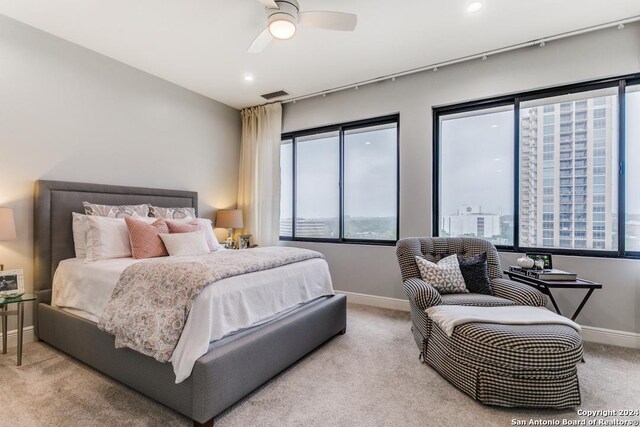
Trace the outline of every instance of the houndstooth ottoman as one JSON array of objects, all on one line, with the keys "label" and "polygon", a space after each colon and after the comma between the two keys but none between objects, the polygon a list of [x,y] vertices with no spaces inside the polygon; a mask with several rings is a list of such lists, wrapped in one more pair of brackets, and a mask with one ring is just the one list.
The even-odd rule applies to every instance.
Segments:
[{"label": "houndstooth ottoman", "polygon": [[580,334],[573,328],[563,325],[511,325],[480,323],[470,323],[457,326],[451,337],[447,336],[436,323],[432,323],[430,337],[426,345],[424,360],[455,386],[484,404],[512,407],[538,407],[565,408],[578,406],[581,401],[576,365],[582,359],[583,349]]}]

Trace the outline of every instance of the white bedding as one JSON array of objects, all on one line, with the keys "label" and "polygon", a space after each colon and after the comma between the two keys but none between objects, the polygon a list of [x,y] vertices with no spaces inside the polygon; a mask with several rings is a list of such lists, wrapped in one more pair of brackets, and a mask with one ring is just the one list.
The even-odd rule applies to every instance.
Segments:
[{"label": "white bedding", "polygon": [[[179,341],[170,360],[176,375],[176,384],[182,381],[190,375],[196,360],[207,352],[209,343],[239,330],[266,322],[289,310],[319,297],[334,294],[327,262],[322,259],[312,259],[267,270],[227,278],[205,288],[195,300]],[[78,258],[61,261],[54,276],[53,285],[52,305],[96,323],[102,314],[121,273],[130,265],[144,261],[131,258],[113,259],[87,263]]]}]

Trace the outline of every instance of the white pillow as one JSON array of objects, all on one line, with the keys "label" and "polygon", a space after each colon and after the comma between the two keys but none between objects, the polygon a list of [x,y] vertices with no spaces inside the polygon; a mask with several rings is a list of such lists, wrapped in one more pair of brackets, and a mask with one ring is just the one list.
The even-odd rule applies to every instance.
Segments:
[{"label": "white pillow", "polygon": [[72,216],[72,225],[74,244],[75,250],[75,254],[77,258],[86,258],[86,253],[87,235],[89,230],[89,226],[87,218],[87,215],[80,214],[73,211]]},{"label": "white pillow", "polygon": [[[89,229],[87,233],[86,250],[86,255],[85,262],[90,262],[107,259],[118,258],[131,257],[132,253],[128,230],[124,218],[114,218],[88,215],[86,219]],[[151,223],[157,220],[154,218],[140,218],[135,219]]]},{"label": "white pillow", "polygon": [[206,240],[204,231],[199,230],[194,232],[185,233],[161,234],[160,235],[170,256],[176,256],[197,255],[210,253]]},{"label": "white pillow", "polygon": [[170,232],[173,233],[171,225],[173,223],[186,224],[196,226],[205,233],[205,238],[207,242],[209,248],[211,252],[224,248],[218,241],[213,229],[212,222],[210,219],[202,218],[183,218],[181,219],[166,219]]},{"label": "white pillow", "polygon": [[427,283],[434,287],[440,294],[455,293],[468,293],[459,265],[459,262],[456,253],[440,260],[437,264],[418,256],[415,257],[422,279]]}]

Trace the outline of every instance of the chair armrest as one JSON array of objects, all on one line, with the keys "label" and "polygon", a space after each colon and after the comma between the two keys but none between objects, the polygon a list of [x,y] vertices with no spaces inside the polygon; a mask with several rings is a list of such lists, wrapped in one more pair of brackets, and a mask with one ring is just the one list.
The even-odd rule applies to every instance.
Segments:
[{"label": "chair armrest", "polygon": [[403,282],[405,291],[411,303],[413,304],[421,310],[425,310],[431,306],[443,304],[440,294],[434,287],[422,280],[417,278],[409,278]]},{"label": "chair armrest", "polygon": [[502,278],[491,279],[491,284],[494,295],[498,297],[505,298],[523,305],[529,306],[546,307],[547,303],[547,297],[540,291],[528,285]]}]

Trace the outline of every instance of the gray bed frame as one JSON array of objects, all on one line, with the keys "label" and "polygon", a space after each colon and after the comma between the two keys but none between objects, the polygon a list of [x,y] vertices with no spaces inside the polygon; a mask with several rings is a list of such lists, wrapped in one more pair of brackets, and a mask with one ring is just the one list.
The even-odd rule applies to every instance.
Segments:
[{"label": "gray bed frame", "polygon": [[346,297],[342,295],[321,298],[303,306],[275,320],[213,342],[207,353],[196,361],[191,377],[176,385],[172,364],[158,362],[151,358],[129,349],[115,349],[114,337],[98,329],[95,323],[58,309],[51,306],[51,290],[53,273],[61,260],[74,257],[71,212],[83,213],[83,201],[115,205],[147,203],[162,206],[198,207],[197,192],[155,189],[42,180],[36,182],[35,197],[35,289],[38,303],[34,318],[35,331],[38,338],[134,389],[192,419],[195,425],[213,425],[214,417],[336,335],[344,333],[346,329]]}]

